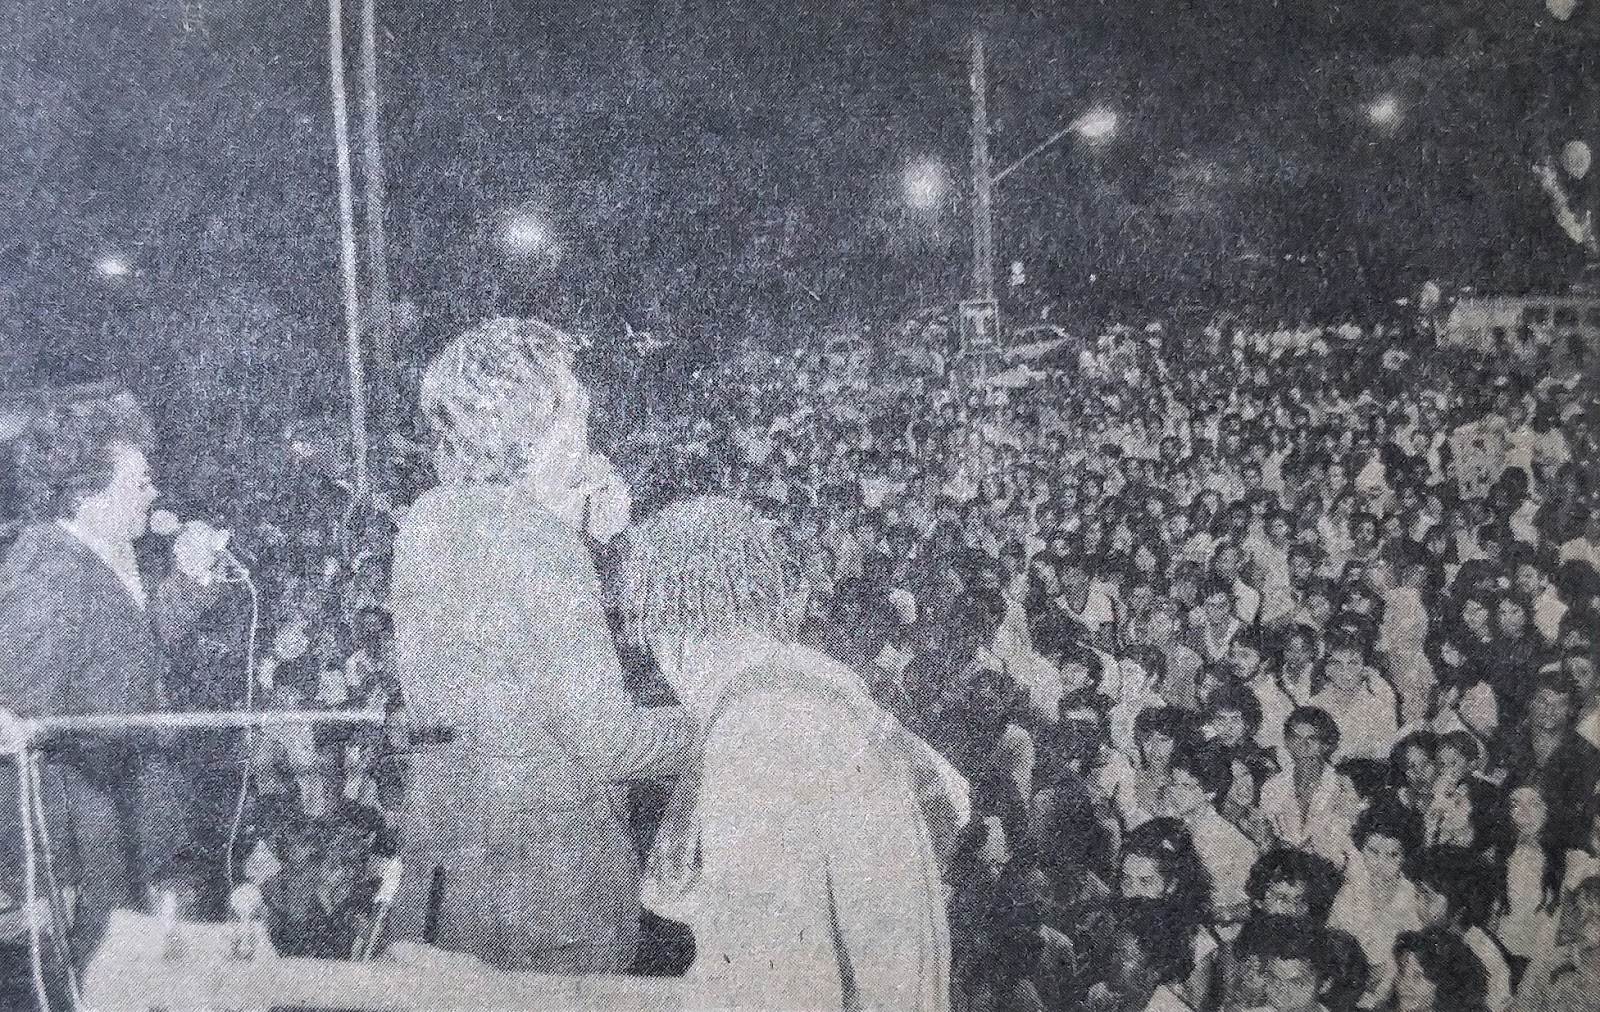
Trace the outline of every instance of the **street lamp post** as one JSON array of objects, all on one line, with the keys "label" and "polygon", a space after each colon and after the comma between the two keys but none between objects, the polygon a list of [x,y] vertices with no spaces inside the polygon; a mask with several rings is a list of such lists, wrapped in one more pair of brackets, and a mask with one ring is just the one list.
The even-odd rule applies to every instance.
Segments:
[{"label": "street lamp post", "polygon": [[[972,35],[970,54],[970,79],[972,94],[972,168],[974,197],[973,220],[973,292],[970,302],[963,306],[963,336],[980,339],[985,354],[998,336],[999,315],[995,291],[995,228],[993,206],[993,188],[1022,166],[1069,135],[1075,134],[1092,142],[1105,142],[1115,134],[1119,123],[1116,113],[1106,108],[1091,109],[1052,134],[1044,141],[998,172],[992,171],[988,140],[987,93],[984,36],[980,30]],[[971,352],[981,350],[969,344],[964,350]],[[986,363],[984,354],[980,356],[980,372]]]}]

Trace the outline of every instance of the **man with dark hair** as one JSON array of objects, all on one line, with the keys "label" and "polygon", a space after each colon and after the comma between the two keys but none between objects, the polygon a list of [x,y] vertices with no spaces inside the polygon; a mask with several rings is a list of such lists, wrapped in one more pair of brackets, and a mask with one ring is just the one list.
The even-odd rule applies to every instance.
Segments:
[{"label": "man with dark hair", "polygon": [[[175,571],[151,592],[133,548],[146,533],[157,492],[146,455],[153,445],[150,421],[131,399],[126,396],[65,406],[39,419],[22,438],[16,455],[19,475],[32,518],[0,563],[0,707],[25,717],[144,712],[164,708],[164,654],[221,595],[212,577],[221,536],[203,523],[191,523],[174,540]],[[77,905],[74,957],[81,962],[91,954],[112,910],[138,901],[156,870],[183,848],[189,831],[178,784],[155,739],[130,735],[96,734],[45,739],[44,789],[48,805],[60,812],[61,824],[50,827],[57,841],[75,847]],[[13,805],[6,805],[0,826],[7,839],[0,849],[7,864],[20,862],[23,847]],[[17,896],[15,868],[5,875],[5,890]],[[0,771],[0,783],[10,786],[14,775]]]},{"label": "man with dark hair", "polygon": [[1351,782],[1334,768],[1331,759],[1340,746],[1340,734],[1337,724],[1327,712],[1315,707],[1297,707],[1284,722],[1285,749],[1290,759],[1290,766],[1262,787],[1260,811],[1272,827],[1273,836],[1284,846],[1305,848],[1334,861],[1341,860],[1349,847],[1349,832],[1361,803]]},{"label": "man with dark hair", "polygon": [[1509,737],[1504,760],[1510,783],[1536,785],[1547,800],[1550,816],[1549,832],[1553,844],[1563,849],[1583,847],[1588,841],[1588,815],[1600,777],[1600,751],[1577,733],[1576,722],[1579,705],[1578,689],[1573,680],[1557,671],[1540,673],[1532,686],[1526,720]]},{"label": "man with dark hair", "polygon": [[1232,780],[1232,765],[1227,754],[1215,746],[1204,744],[1185,744],[1178,748],[1173,757],[1163,800],[1168,813],[1182,820],[1188,826],[1196,848],[1213,882],[1213,903],[1219,921],[1241,920],[1248,910],[1247,880],[1257,855],[1254,843],[1218,813],[1217,802],[1227,796]]},{"label": "man with dark hair", "polygon": [[1488,983],[1488,1008],[1493,1012],[1500,1012],[1511,1003],[1514,984],[1508,953],[1503,944],[1486,929],[1497,892],[1492,869],[1466,848],[1451,846],[1432,846],[1417,852],[1407,864],[1406,873],[1416,887],[1419,918],[1424,929],[1444,929],[1461,939],[1479,959],[1486,971]]},{"label": "man with dark hair", "polygon": [[1277,1012],[1328,1012],[1323,1003],[1332,983],[1333,970],[1329,963],[1326,933],[1313,924],[1302,921],[1290,921],[1277,926],[1277,930],[1260,934],[1255,940],[1258,946],[1252,955],[1260,961],[1265,1008]]}]

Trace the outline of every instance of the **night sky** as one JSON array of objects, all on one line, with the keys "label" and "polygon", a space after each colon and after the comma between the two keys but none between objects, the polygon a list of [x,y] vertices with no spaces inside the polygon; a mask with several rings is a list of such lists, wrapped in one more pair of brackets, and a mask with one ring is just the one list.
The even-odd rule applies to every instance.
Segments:
[{"label": "night sky", "polygon": [[[1001,266],[1021,260],[1029,283],[1006,294],[1019,314],[1046,306],[1098,320],[1254,307],[1290,318],[1364,313],[1428,280],[1510,291],[1561,286],[1578,267],[1527,168],[1574,135],[1600,146],[1591,93],[1599,80],[1596,0],[1560,25],[1534,0],[1319,4],[1251,2],[1059,3],[667,2],[586,6],[488,0],[426,4],[380,0],[384,137],[395,294],[420,310],[417,339],[488,311],[536,312],[602,329],[650,325],[704,351],[747,336],[790,344],[829,327],[868,324],[963,295],[969,271],[966,36],[981,25],[989,36],[994,159],[1002,166],[1090,107],[1115,110],[1122,128],[1109,144],[1061,143],[1006,180],[996,196]],[[0,63],[7,193],[0,251],[10,327],[8,381],[106,356],[107,336],[142,341],[150,322],[236,298],[318,334],[337,327],[338,298],[324,6],[213,0],[56,0],[46,8],[9,0]],[[548,227],[560,253],[533,263],[503,257],[494,238],[506,214],[521,210]],[[902,197],[900,174],[915,160],[946,166],[953,186],[935,210],[913,210]],[[1384,95],[1398,103],[1399,122],[1379,129],[1365,111]],[[136,275],[100,279],[94,263],[125,256]]]}]

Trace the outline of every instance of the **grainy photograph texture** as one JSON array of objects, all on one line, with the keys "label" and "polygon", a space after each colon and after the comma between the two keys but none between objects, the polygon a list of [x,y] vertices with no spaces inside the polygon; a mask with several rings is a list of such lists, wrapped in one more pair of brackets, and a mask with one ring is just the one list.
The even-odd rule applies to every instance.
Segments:
[{"label": "grainy photograph texture", "polygon": [[0,1010],[7,1012],[722,1012],[1596,1012],[1600,988],[1600,0],[597,0],[5,0],[0,28]]}]

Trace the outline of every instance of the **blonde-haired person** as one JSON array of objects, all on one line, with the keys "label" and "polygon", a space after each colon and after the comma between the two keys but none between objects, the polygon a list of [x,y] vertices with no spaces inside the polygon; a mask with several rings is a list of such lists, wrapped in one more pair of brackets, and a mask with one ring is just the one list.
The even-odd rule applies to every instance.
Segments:
[{"label": "blonde-haired person", "polygon": [[392,570],[397,672],[413,723],[454,727],[453,741],[420,748],[413,758],[400,832],[405,877],[395,909],[397,939],[425,939],[507,969],[559,973],[621,972],[631,964],[638,943],[640,868],[622,807],[628,781],[679,772],[691,743],[681,708],[637,708],[625,689],[586,535],[603,539],[627,520],[627,494],[606,460],[588,448],[586,391],[573,373],[571,341],[558,330],[536,322],[497,319],[458,337],[429,364],[422,385],[422,409],[436,439],[435,461],[441,484],[420,496],[399,527]]},{"label": "blonde-haired person", "polygon": [[795,641],[806,593],[779,535],[749,505],[719,497],[701,497],[669,507],[634,531],[625,570],[625,606],[634,633],[653,649],[662,671],[696,721],[699,743],[697,770],[683,778],[656,841],[646,896],[653,908],[692,927],[698,957],[686,976],[684,1003],[688,1008],[942,1010],[949,1007],[949,941],[935,835],[950,832],[963,817],[964,797],[928,748],[873,702],[857,672]]}]

